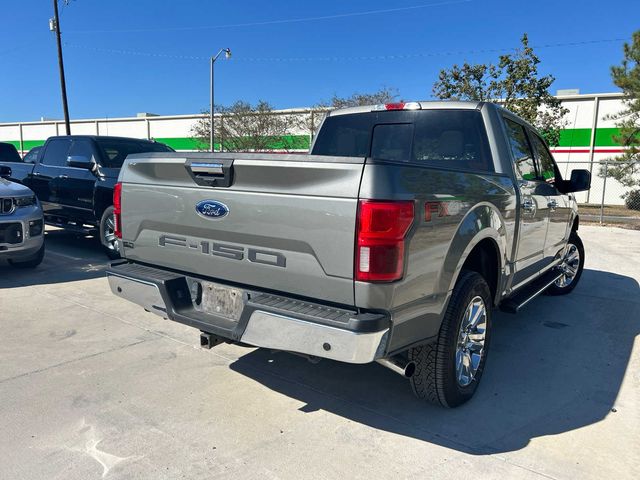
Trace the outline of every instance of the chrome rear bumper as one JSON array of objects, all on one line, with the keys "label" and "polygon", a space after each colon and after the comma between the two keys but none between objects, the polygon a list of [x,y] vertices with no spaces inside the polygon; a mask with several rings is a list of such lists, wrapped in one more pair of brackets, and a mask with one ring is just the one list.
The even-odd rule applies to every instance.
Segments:
[{"label": "chrome rear bumper", "polygon": [[[110,288],[114,294],[139,305],[155,314],[229,339],[258,347],[288,351],[350,363],[363,364],[384,357],[389,334],[388,318],[365,313],[358,318],[358,313],[353,312],[353,318],[343,324],[346,328],[320,323],[322,319],[315,321],[304,315],[298,315],[294,312],[269,307],[267,302],[260,302],[261,293],[248,291],[242,318],[237,322],[196,311],[189,306],[188,289],[180,287],[182,281],[186,285],[186,277],[150,267],[136,265],[131,269],[127,263],[113,265],[107,272]],[[326,312],[330,307],[316,306]],[[300,305],[299,301],[290,300],[291,304]],[[288,303],[286,299],[277,305]],[[316,305],[308,303],[311,309]]]}]

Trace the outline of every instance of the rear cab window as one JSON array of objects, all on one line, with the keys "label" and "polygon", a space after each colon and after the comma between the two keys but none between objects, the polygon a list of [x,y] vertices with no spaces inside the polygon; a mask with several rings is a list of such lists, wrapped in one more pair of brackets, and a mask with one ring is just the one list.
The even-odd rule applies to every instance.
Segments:
[{"label": "rear cab window", "polygon": [[96,141],[101,151],[102,157],[101,165],[106,168],[121,168],[127,156],[131,154],[153,152],[173,152],[171,148],[161,143],[156,143],[148,141],[141,141],[122,139],[98,138]]},{"label": "rear cab window", "polygon": [[431,167],[488,172],[494,172],[487,136],[481,114],[478,110],[429,109],[425,110],[388,112],[369,112],[328,116],[323,123],[311,153],[315,155],[323,155],[357,157],[367,157],[377,160],[404,162]]},{"label": "rear cab window", "polygon": [[0,143],[0,162],[21,162],[23,161],[15,146],[9,143]]}]

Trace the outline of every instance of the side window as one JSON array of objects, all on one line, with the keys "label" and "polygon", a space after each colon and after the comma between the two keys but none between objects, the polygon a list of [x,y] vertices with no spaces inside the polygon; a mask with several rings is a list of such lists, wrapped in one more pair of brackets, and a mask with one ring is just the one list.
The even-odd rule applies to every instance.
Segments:
[{"label": "side window", "polygon": [[397,161],[409,161],[410,157],[413,134],[413,124],[379,124],[374,127],[373,132],[371,151],[371,157],[375,159]]},{"label": "side window", "polygon": [[38,155],[41,149],[41,147],[35,147],[31,149],[30,149],[23,159],[24,163],[36,163]]},{"label": "side window", "polygon": [[66,165],[68,154],[71,144],[71,139],[54,139],[49,141],[44,152],[41,162],[44,165],[61,167]]},{"label": "side window", "polygon": [[543,140],[535,133],[531,133],[532,142],[533,142],[536,154],[536,158],[541,179],[552,184],[555,180],[555,166],[552,156]]},{"label": "side window", "polygon": [[517,171],[524,180],[535,180],[537,177],[533,154],[523,126],[504,117],[507,133],[507,138],[514,158]]},{"label": "side window", "polygon": [[68,156],[80,156],[85,158],[90,159],[94,156],[93,151],[92,145],[90,140],[74,140],[69,151]]}]

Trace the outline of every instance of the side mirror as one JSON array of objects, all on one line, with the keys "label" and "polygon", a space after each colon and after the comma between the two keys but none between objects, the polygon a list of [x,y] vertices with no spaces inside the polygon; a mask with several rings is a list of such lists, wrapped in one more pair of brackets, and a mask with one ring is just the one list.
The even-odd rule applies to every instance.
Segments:
[{"label": "side mirror", "polygon": [[95,162],[91,159],[85,156],[77,155],[79,156],[67,156],[67,166],[77,168],[81,168],[91,170],[94,168]]},{"label": "side mirror", "polygon": [[578,170],[572,170],[570,179],[566,187],[567,193],[585,191],[590,189],[591,177],[591,173],[587,170],[582,169]]},{"label": "side mirror", "polygon": [[0,178],[10,179],[12,172],[11,168],[7,166],[0,166]]}]

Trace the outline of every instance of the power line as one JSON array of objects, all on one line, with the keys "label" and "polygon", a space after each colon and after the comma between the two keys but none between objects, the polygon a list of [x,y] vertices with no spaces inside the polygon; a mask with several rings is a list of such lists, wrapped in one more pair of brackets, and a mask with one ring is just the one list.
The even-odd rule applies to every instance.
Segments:
[{"label": "power line", "polygon": [[281,19],[244,23],[201,26],[165,27],[138,29],[104,30],[91,30],[67,31],[67,33],[130,33],[161,32],[214,29],[223,28],[234,28],[272,25],[336,19],[398,12],[405,11],[472,2],[473,0],[446,0],[440,2],[401,7],[338,14],[319,16],[288,19]]},{"label": "power line", "polygon": [[[373,61],[402,60],[431,57],[493,53],[503,53],[517,50],[519,46],[509,48],[497,48],[451,51],[426,52],[399,54],[362,56],[335,56],[313,57],[240,57],[234,58],[234,62],[271,63],[305,62]],[[129,50],[94,47],[64,42],[65,46],[101,53],[175,59],[180,60],[191,60],[196,61],[209,60],[209,56],[157,53]],[[628,38],[613,38],[609,39],[601,39],[534,45],[530,47],[535,49],[558,48],[628,41]]]}]

